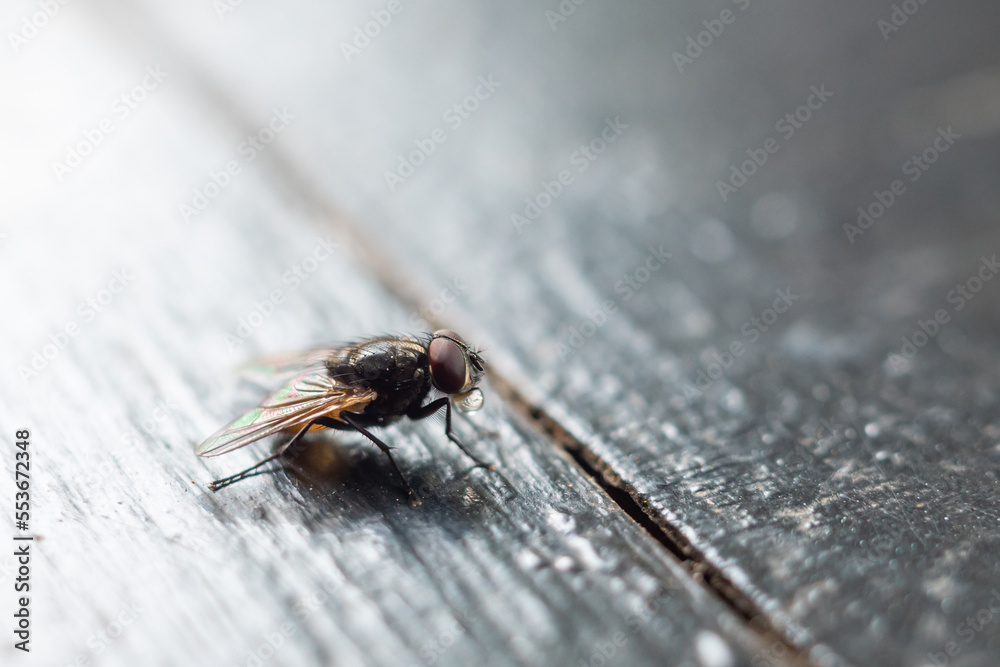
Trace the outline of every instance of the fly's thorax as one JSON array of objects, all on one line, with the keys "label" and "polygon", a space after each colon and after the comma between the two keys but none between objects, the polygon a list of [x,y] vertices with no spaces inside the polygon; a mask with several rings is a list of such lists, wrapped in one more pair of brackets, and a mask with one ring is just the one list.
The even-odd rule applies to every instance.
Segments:
[{"label": "fly's thorax", "polygon": [[364,384],[391,376],[396,376],[399,381],[405,380],[412,369],[426,363],[426,353],[425,346],[415,339],[408,337],[381,336],[345,346],[337,350],[336,354],[326,359],[326,367],[331,376],[346,384]]},{"label": "fly's thorax", "polygon": [[420,404],[429,392],[431,383],[425,346],[413,338],[380,337],[354,346],[328,366],[331,375],[336,375],[339,381],[352,384],[359,384],[376,392],[377,398],[365,407],[364,414],[371,417],[388,418],[404,415],[410,408]]}]

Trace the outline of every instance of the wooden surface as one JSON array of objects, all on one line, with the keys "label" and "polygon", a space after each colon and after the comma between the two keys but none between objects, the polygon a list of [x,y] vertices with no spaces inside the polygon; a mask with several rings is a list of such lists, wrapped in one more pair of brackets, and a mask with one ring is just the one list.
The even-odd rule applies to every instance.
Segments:
[{"label": "wooden surface", "polygon": [[[0,245],[5,312],[27,315],[9,327],[0,421],[6,433],[27,425],[36,440],[37,613],[34,664],[69,664],[81,654],[100,664],[239,664],[285,622],[295,629],[267,664],[597,664],[603,647],[611,664],[995,665],[1000,659],[1000,616],[988,609],[1000,579],[996,499],[998,466],[997,282],[958,306],[948,293],[999,251],[995,8],[987,3],[926,4],[897,31],[880,34],[888,7],[732,3],[733,22],[681,72],[672,55],[724,8],[585,4],[559,23],[529,2],[406,4],[369,44],[347,58],[340,46],[383,5],[242,4],[220,17],[205,3],[102,2],[64,10],[3,67],[16,102],[3,102],[18,163],[5,163],[6,236]],[[472,470],[435,424],[404,424],[387,432],[410,476],[426,487],[424,508],[409,510],[378,453],[349,438],[316,442],[297,475],[260,476],[213,497],[203,485],[254,460],[252,451],[200,462],[190,447],[261,394],[230,371],[255,355],[423,324],[444,322],[485,346],[493,378],[485,412],[459,422],[459,431],[501,471]],[[157,63],[170,74],[64,182],[53,178],[51,164]],[[37,377],[23,384],[16,370],[123,267],[136,277]],[[178,208],[233,158],[242,170],[205,210],[186,222]],[[779,148],[739,190],[722,200],[716,183],[772,136]],[[850,238],[843,228],[898,178],[907,188],[871,228]],[[949,125],[961,137],[915,182],[901,170]],[[386,173],[439,127],[445,138],[404,183],[387,184]],[[543,214],[518,232],[511,219],[565,170],[573,176]],[[231,348],[225,337],[277,288],[284,299],[246,341]],[[277,111],[293,119],[251,162],[238,147]],[[939,309],[949,316],[932,342],[905,361],[892,356]],[[789,138],[776,124],[818,89],[832,93]],[[100,651],[87,641],[135,603],[138,619]],[[305,280],[288,279],[320,242],[337,247]],[[593,161],[576,152],[607,128],[615,140]],[[623,276],[639,280],[652,250],[670,256],[630,293]],[[792,305],[763,328],[745,324],[766,315],[781,292]],[[447,111],[479,89],[480,97],[459,124]],[[713,364],[736,341],[743,351],[719,374]]]}]

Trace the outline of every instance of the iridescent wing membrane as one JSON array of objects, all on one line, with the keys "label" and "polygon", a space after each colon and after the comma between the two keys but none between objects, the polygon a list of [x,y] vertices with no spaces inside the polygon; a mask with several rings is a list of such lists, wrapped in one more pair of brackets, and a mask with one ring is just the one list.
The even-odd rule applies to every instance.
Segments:
[{"label": "iridescent wing membrane", "polygon": [[342,348],[332,349],[328,347],[311,349],[303,352],[289,353],[271,355],[259,358],[241,367],[239,371],[242,376],[263,379],[279,378],[302,373],[304,369],[316,369],[317,372],[321,371],[325,361],[337,355],[350,351],[349,348]]},{"label": "iridescent wing membrane", "polygon": [[303,427],[309,422],[321,416],[337,419],[342,412],[360,412],[378,395],[372,390],[364,387],[344,384],[329,376],[325,366],[317,364],[303,370],[295,377],[265,399],[259,406],[230,423],[211,436],[196,448],[196,454],[203,457],[217,456],[234,450],[278,432]]}]

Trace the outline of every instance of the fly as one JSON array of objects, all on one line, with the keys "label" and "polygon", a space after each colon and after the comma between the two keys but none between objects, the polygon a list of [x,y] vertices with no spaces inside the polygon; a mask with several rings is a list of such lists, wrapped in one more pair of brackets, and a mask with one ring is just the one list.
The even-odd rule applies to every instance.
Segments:
[{"label": "fly", "polygon": [[[314,427],[358,431],[385,453],[402,482],[412,505],[421,504],[393,458],[389,446],[370,432],[369,428],[389,425],[404,416],[414,420],[424,419],[445,407],[445,432],[448,438],[479,466],[495,469],[475,455],[451,432],[452,403],[461,412],[474,412],[483,406],[483,394],[477,386],[485,372],[482,356],[453,331],[440,330],[422,338],[410,336],[383,336],[337,347],[315,350],[264,363],[262,367],[274,372],[295,372],[294,377],[254,408],[215,433],[196,448],[196,454],[203,457],[219,456],[279,432],[291,432],[293,436],[273,453],[242,472],[211,482],[208,487],[213,492],[243,479],[259,467],[279,457]],[[433,388],[446,395],[423,404]]]}]

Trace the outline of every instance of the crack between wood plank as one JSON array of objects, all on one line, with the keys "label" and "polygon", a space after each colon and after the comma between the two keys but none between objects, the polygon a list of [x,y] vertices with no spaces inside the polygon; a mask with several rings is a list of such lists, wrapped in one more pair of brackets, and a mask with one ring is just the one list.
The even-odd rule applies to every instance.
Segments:
[{"label": "crack between wood plank", "polygon": [[768,646],[779,645],[788,655],[781,660],[790,665],[815,665],[804,649],[796,646],[784,634],[750,598],[745,594],[674,526],[660,517],[651,515],[644,511],[637,490],[626,482],[595,453],[588,448],[543,409],[533,405],[511,384],[491,370],[490,383],[512,409],[528,420],[564,450],[576,462],[580,469],[602,489],[618,507],[637,523],[643,530],[680,561],[693,578],[746,623]]},{"label": "crack between wood plank", "polygon": [[[807,649],[796,647],[763,611],[678,530],[660,517],[651,516],[643,510],[636,490],[622,480],[614,470],[542,409],[534,405],[509,382],[489,366],[487,372],[490,383],[511,409],[532,424],[568,454],[584,475],[597,484],[618,507],[658,543],[679,560],[692,577],[742,620],[769,647],[778,646],[785,656],[780,659],[785,665],[806,667],[817,664],[807,656]],[[385,290],[404,305],[415,310],[422,301],[422,295],[415,289],[414,282],[397,270],[399,264],[360,231],[360,226],[334,204],[279,151],[273,148],[269,158],[295,193],[334,227],[353,248],[359,258]],[[432,328],[448,328],[447,324],[429,316]]]},{"label": "crack between wood plank", "polygon": [[[694,579],[726,606],[769,646],[779,645],[789,654],[779,660],[789,665],[814,665],[803,648],[796,647],[745,594],[674,526],[660,517],[648,515],[643,509],[636,489],[627,483],[597,455],[542,409],[534,405],[509,382],[493,369],[488,369],[491,384],[511,408],[564,450],[584,474],[606,493],[613,503],[617,506],[668,552],[678,559]],[[301,202],[339,232],[363,265],[367,266],[383,288],[404,305],[415,308],[423,295],[416,290],[413,281],[394,268],[399,265],[360,230],[360,225],[331,202],[319,185],[297,166],[296,160],[286,155],[279,145],[272,144],[264,154],[264,162],[272,165],[286,188],[301,197]],[[194,58],[180,50],[160,31],[145,9],[132,3],[108,1],[95,7],[99,12],[113,6],[119,14],[102,12],[108,23],[116,26],[119,38],[143,51],[154,44],[167,52],[184,79],[208,102],[248,131],[257,129],[238,101],[238,96],[230,93],[222,81],[212,77]],[[145,35],[122,29],[122,21],[129,25],[121,10],[129,13],[145,27]],[[444,328],[445,324],[430,318],[432,326]]]},{"label": "crack between wood plank", "polygon": [[[607,494],[611,501],[658,543],[680,561],[693,578],[736,615],[769,647],[778,646],[785,656],[780,659],[785,665],[806,667],[817,664],[807,656],[808,649],[797,647],[768,617],[762,610],[676,528],[663,519],[646,513],[638,499],[639,494],[597,455],[589,449],[543,409],[534,405],[492,367],[486,367],[490,383],[511,409],[532,424],[568,454],[582,472]],[[422,297],[414,288],[414,282],[393,267],[400,266],[363,234],[349,216],[337,207],[278,150],[274,150],[270,156],[290,187],[338,230],[355,248],[365,264],[385,290],[406,306],[416,309]],[[433,328],[448,328],[447,324],[432,316],[427,319]]]},{"label": "crack between wood plank", "polygon": [[[582,472],[607,494],[611,501],[658,543],[679,560],[692,577],[739,618],[769,647],[777,646],[784,651],[783,664],[804,667],[817,664],[807,656],[808,649],[796,647],[763,611],[677,529],[661,518],[649,515],[642,508],[637,491],[622,480],[614,470],[542,409],[534,405],[510,382],[498,374],[494,368],[487,367],[489,382],[511,409],[532,424],[568,454]],[[341,233],[383,288],[404,305],[415,310],[422,301],[422,295],[414,288],[414,282],[396,269],[400,265],[360,231],[360,226],[329,200],[319,187],[296,168],[294,161],[285,157],[280,149],[272,149],[269,158],[294,192]],[[427,319],[433,328],[448,328],[447,324],[432,316]]]}]

